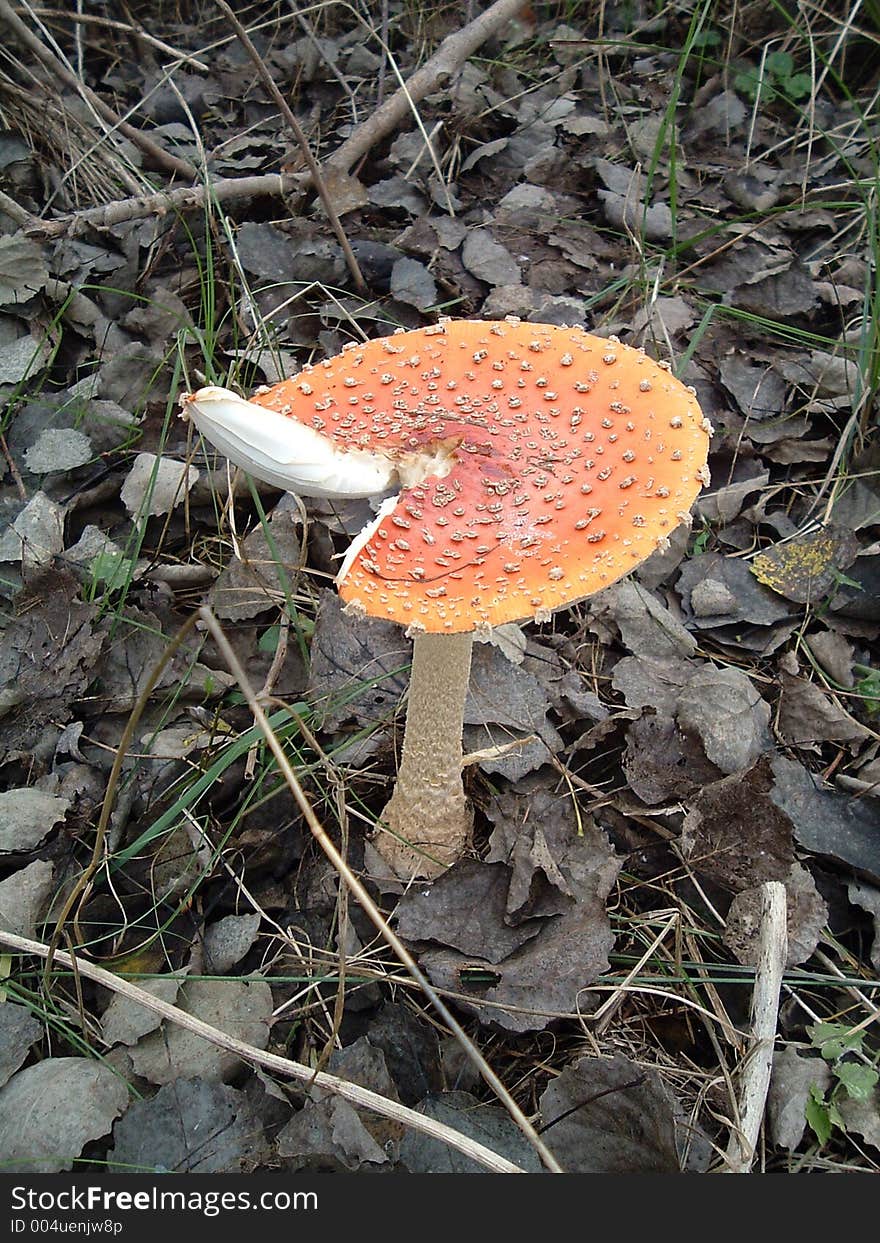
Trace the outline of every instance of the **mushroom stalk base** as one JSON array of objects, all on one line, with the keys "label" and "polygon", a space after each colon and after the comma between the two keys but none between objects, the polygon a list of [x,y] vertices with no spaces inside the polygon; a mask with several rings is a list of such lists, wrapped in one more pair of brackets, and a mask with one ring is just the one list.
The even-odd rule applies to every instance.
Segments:
[{"label": "mushroom stalk base", "polygon": [[472,652],[472,633],[453,634],[420,634],[415,637],[402,758],[396,788],[381,817],[387,829],[379,831],[375,840],[377,851],[401,879],[436,878],[460,857],[470,841],[473,824],[472,813],[465,796],[462,781],[462,731]]}]

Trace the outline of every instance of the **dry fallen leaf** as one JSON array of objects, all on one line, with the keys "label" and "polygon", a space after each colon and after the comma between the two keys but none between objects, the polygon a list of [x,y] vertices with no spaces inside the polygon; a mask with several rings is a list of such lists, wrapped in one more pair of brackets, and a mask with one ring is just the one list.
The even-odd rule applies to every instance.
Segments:
[{"label": "dry fallen leaf", "polygon": [[[271,991],[265,981],[251,977],[244,979],[194,979],[183,985],[177,1005],[186,1012],[230,1035],[235,1036],[261,1049],[266,1048],[273,1005]],[[242,1063],[238,1056],[196,1035],[178,1024],[166,1023],[162,1028],[143,1037],[129,1052],[136,1073],[156,1084],[170,1083],[179,1078],[196,1076],[209,1080],[227,1081],[239,1073]]]},{"label": "dry fallen leaf", "polygon": [[764,758],[748,772],[727,777],[702,789],[691,801],[691,807],[684,821],[681,840],[683,852],[698,873],[733,893],[754,887],[768,880],[785,881],[794,862],[794,849],[791,819],[771,799],[772,776]]},{"label": "dry fallen leaf", "polygon": [[30,787],[8,790],[0,794],[0,854],[11,852],[26,852],[35,848],[46,838],[54,825],[62,821],[71,804],[69,799],[57,797],[36,788]]},{"label": "dry fallen leaf", "polygon": [[245,1174],[270,1153],[262,1128],[247,1097],[235,1088],[197,1078],[181,1077],[159,1089],[154,1097],[135,1101],[115,1126],[113,1132],[114,1143],[108,1155],[115,1165],[129,1173],[150,1173],[171,1170],[178,1174]]},{"label": "dry fallen leaf", "polygon": [[55,1057],[46,1059],[16,1073],[0,1091],[0,1140],[4,1169],[8,1173],[54,1173],[71,1169],[86,1144],[108,1133],[114,1120],[129,1104],[129,1092],[125,1082],[103,1063],[87,1057]]},{"label": "dry fallen leaf", "polygon": [[154,454],[142,453],[137,455],[120,492],[122,501],[129,513],[134,517],[163,515],[184,501],[187,493],[201,475],[196,467],[175,461],[167,457],[157,458]]},{"label": "dry fallen leaf", "polygon": [[42,1026],[26,1006],[17,1004],[7,997],[0,1005],[0,1086],[6,1083],[25,1061],[32,1045],[42,1036]]},{"label": "dry fallen leaf", "polygon": [[768,1100],[767,1118],[772,1142],[792,1151],[796,1149],[803,1138],[806,1127],[806,1109],[813,1087],[824,1093],[831,1081],[831,1071],[827,1063],[819,1056],[806,1056],[793,1046],[787,1046],[774,1053]]},{"label": "dry fallen leaf", "polygon": [[567,1173],[631,1174],[668,1174],[682,1171],[682,1152],[688,1139],[682,1108],[654,1070],[646,1069],[623,1056],[611,1058],[583,1058],[554,1078],[539,1100],[544,1138]]},{"label": "dry fallen leaf", "polygon": [[[518,1165],[527,1172],[540,1173],[542,1168],[537,1154],[505,1110],[497,1105],[488,1105],[465,1091],[452,1091],[429,1096],[417,1106],[417,1111],[464,1134]],[[450,1174],[485,1173],[484,1168],[447,1144],[409,1128],[400,1144],[400,1164],[412,1174]]]},{"label": "dry fallen leaf", "polygon": [[[818,891],[810,873],[796,862],[785,879],[787,906],[788,953],[786,966],[792,967],[807,961],[816,949],[828,919],[828,907]],[[723,939],[740,963],[754,967],[758,962],[762,908],[762,888],[757,886],[742,891],[736,895],[728,913]]]}]

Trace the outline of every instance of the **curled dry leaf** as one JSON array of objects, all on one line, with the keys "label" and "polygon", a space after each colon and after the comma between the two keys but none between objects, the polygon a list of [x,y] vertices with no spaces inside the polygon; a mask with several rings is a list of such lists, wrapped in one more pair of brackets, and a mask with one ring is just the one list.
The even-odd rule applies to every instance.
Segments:
[{"label": "curled dry leaf", "polygon": [[64,543],[63,531],[66,512],[65,507],[55,502],[41,490],[34,494],[0,538],[0,562],[22,562],[23,567],[32,570],[47,567],[63,549]]},{"label": "curled dry leaf", "polygon": [[695,737],[680,731],[672,715],[646,713],[627,727],[627,743],[623,764],[629,787],[636,796],[650,806],[686,799],[719,777],[719,769],[708,760]]},{"label": "curled dry leaf", "polygon": [[372,1136],[354,1107],[341,1097],[321,1092],[318,1099],[309,1099],[280,1132],[277,1138],[277,1154],[284,1159],[286,1167],[293,1170],[310,1169],[356,1172],[388,1165],[388,1155]]},{"label": "curled dry leaf", "polygon": [[7,306],[11,304],[26,302],[45,287],[49,279],[49,272],[40,246],[34,241],[20,233],[0,238],[0,305]]},{"label": "curled dry leaf", "polygon": [[662,659],[688,657],[695,653],[697,646],[696,640],[663,604],[647,589],[632,578],[627,578],[599,593],[590,603],[591,618],[598,623],[612,622],[619,632],[623,644],[635,655]]},{"label": "curled dry leaf", "polygon": [[46,1059],[18,1072],[0,1091],[0,1150],[4,1155],[4,1168],[7,1173],[54,1173],[71,1169],[86,1144],[108,1133],[114,1121],[130,1102],[126,1083],[103,1063],[83,1057]]},{"label": "curled dry leaf", "polygon": [[55,824],[62,821],[70,805],[70,799],[57,797],[34,787],[8,790],[0,794],[0,853],[15,852],[25,852],[33,849],[45,839]]},{"label": "curled dry leaf", "polygon": [[[769,626],[788,617],[792,610],[769,589],[760,585],[742,560],[724,557],[715,552],[694,557],[684,565],[678,579],[678,587],[686,615],[693,626],[699,629],[710,629],[734,623],[746,622],[760,626]],[[711,613],[704,607],[694,607],[693,592],[708,582],[718,585],[726,594],[719,593],[719,599],[723,601],[723,607],[719,613]]]},{"label": "curled dry leaf", "polygon": [[606,969],[613,938],[604,904],[621,864],[606,838],[587,818],[576,822],[570,800],[535,791],[502,797],[491,811],[496,827],[491,840],[492,857],[500,862],[483,864],[461,862],[436,881],[430,890],[411,889],[401,903],[407,926],[425,943],[467,947],[447,949],[422,948],[421,962],[435,983],[463,995],[459,1004],[483,1020],[516,1032],[544,1028],[558,1012],[571,1013],[584,1001],[583,990]]},{"label": "curled dry leaf", "polygon": [[113,1132],[114,1143],[109,1155],[115,1164],[130,1174],[172,1170],[176,1173],[235,1174],[246,1173],[269,1154],[263,1129],[245,1094],[231,1087],[197,1078],[181,1078],[160,1088],[153,1098],[135,1101],[115,1126]]},{"label": "curled dry leaf", "polygon": [[210,925],[205,934],[204,941],[205,967],[211,973],[217,975],[225,974],[245,956],[255,942],[262,917],[255,912],[241,915],[229,915]]},{"label": "curled dry leaf", "polygon": [[[666,1174],[682,1172],[682,1153],[689,1139],[683,1124],[683,1110],[655,1070],[647,1070],[622,1055],[610,1059],[583,1058],[556,1077],[540,1098],[542,1133],[566,1173],[637,1174]],[[701,1143],[694,1152],[695,1166],[705,1167],[705,1149]]]}]

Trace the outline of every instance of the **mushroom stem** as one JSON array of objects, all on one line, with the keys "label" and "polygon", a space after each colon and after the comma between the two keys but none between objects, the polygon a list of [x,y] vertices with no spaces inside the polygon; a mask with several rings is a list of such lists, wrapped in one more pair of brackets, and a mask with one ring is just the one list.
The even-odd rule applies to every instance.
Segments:
[{"label": "mushroom stem", "polygon": [[473,822],[462,784],[462,732],[472,653],[472,632],[448,634],[425,633],[415,636],[403,749],[396,788],[381,817],[388,831],[380,830],[376,845],[380,854],[400,878],[435,878],[460,857],[470,840]]}]

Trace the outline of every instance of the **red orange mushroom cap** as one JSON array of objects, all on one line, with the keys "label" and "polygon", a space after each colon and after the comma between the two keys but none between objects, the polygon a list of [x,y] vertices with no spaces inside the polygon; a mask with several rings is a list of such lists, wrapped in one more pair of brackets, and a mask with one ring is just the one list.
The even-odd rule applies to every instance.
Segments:
[{"label": "red orange mushroom cap", "polygon": [[534,617],[542,618],[613,583],[643,561],[684,520],[708,475],[706,465],[710,428],[692,391],[640,350],[572,328],[511,321],[446,321],[436,326],[350,346],[340,354],[258,394],[251,401],[296,419],[329,438],[337,450],[376,453],[396,464],[402,488],[355,543],[337,582],[340,595],[353,609],[433,633],[466,631]]}]

